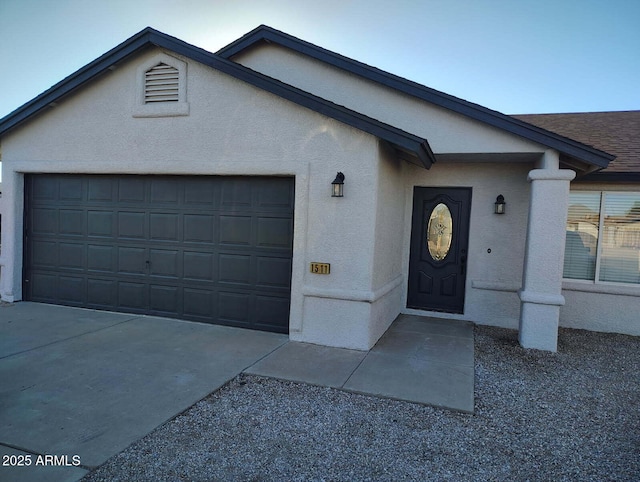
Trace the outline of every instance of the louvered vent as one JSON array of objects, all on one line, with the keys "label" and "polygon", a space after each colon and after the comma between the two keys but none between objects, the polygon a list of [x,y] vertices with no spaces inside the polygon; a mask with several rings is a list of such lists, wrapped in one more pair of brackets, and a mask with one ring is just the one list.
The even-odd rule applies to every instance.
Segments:
[{"label": "louvered vent", "polygon": [[179,102],[179,73],[177,69],[164,63],[161,63],[145,72],[145,91],[144,100],[145,104],[163,102]]}]

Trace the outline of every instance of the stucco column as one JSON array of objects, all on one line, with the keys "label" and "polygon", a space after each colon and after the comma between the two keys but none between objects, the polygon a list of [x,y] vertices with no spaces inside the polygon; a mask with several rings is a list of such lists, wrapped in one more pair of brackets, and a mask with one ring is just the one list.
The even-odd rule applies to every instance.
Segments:
[{"label": "stucco column", "polygon": [[0,262],[2,271],[0,281],[0,297],[1,301],[13,302],[21,299],[22,265],[22,240],[23,224],[22,220],[24,192],[23,175],[5,168],[3,172],[2,195],[0,202],[0,209],[2,216],[2,232]]},{"label": "stucco column", "polygon": [[559,169],[558,155],[557,151],[546,151],[539,168],[529,172],[528,179],[531,185],[528,223],[523,275],[523,286],[519,293],[521,304],[519,331],[520,344],[524,347],[552,351],[557,351],[557,337],[560,306],[564,305],[564,298],[561,293],[570,181],[575,177],[575,172],[571,170]]}]

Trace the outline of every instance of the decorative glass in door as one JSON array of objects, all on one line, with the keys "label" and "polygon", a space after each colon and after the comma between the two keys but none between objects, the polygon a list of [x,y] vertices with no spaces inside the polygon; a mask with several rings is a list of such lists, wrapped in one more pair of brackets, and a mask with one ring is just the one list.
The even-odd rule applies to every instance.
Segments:
[{"label": "decorative glass in door", "polygon": [[451,212],[445,204],[439,203],[433,209],[429,218],[426,236],[427,244],[430,256],[436,261],[442,261],[447,255],[451,247],[453,225]]}]

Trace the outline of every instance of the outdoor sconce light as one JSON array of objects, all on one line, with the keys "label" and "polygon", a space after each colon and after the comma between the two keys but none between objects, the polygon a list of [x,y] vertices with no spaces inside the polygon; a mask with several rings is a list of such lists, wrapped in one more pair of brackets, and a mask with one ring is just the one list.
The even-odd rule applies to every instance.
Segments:
[{"label": "outdoor sconce light", "polygon": [[504,214],[505,212],[505,201],[504,196],[500,194],[500,195],[497,196],[495,204],[495,214]]},{"label": "outdoor sconce light", "polygon": [[337,172],[337,174],[335,178],[331,184],[332,184],[332,197],[343,197],[343,188],[345,176],[342,172]]}]

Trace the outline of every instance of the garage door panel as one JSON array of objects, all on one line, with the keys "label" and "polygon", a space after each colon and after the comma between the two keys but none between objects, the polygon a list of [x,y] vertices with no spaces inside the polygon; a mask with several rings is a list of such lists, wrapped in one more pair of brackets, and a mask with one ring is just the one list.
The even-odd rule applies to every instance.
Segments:
[{"label": "garage door panel", "polygon": [[215,296],[210,290],[202,290],[191,288],[185,288],[183,292],[184,306],[184,314],[187,316],[199,319],[204,321],[211,320],[214,316],[214,312],[213,308],[214,304]]},{"label": "garage door panel", "polygon": [[181,253],[177,250],[171,250],[149,249],[149,274],[152,276],[167,277],[177,279],[182,277],[181,274],[179,259]]},{"label": "garage door panel", "polygon": [[125,239],[145,239],[146,235],[146,219],[147,217],[145,212],[119,212],[117,217],[118,223],[118,237]]},{"label": "garage door panel", "polygon": [[58,192],[59,178],[55,177],[48,177],[40,176],[33,178],[33,186],[32,199],[44,201],[48,200],[58,200]]},{"label": "garage door panel", "polygon": [[221,194],[221,208],[232,210],[236,209],[245,210],[252,207],[253,192],[249,183],[251,181],[244,179],[231,179],[222,185]]},{"label": "garage door panel", "polygon": [[291,225],[291,219],[280,218],[260,217],[257,221],[257,246],[266,247],[286,248],[291,245],[292,241],[290,225]]},{"label": "garage door panel", "polygon": [[58,260],[60,268],[67,270],[84,270],[86,266],[86,244],[75,243],[59,242],[59,256]]},{"label": "garage door panel", "polygon": [[59,199],[62,201],[82,201],[84,198],[84,192],[82,179],[77,177],[72,176],[68,176],[60,179],[59,184]]},{"label": "garage door panel", "polygon": [[61,175],[26,175],[25,293],[29,300],[135,313],[144,313],[287,333],[289,317],[294,193],[292,178],[191,176]]},{"label": "garage door panel", "polygon": [[183,276],[185,280],[210,281],[214,281],[214,256],[212,253],[204,252],[196,252],[188,251],[183,253]]},{"label": "garage door panel", "polygon": [[32,243],[32,264],[33,266],[41,269],[54,268],[58,266],[58,246],[56,241],[46,241],[34,240]]},{"label": "garage door panel", "polygon": [[274,182],[262,185],[258,190],[257,206],[261,208],[279,208],[285,211],[288,211],[293,208],[293,190],[287,185],[286,180],[282,180],[282,182]]},{"label": "garage door panel", "polygon": [[219,188],[214,179],[202,178],[188,178],[184,184],[184,203],[194,208],[207,209],[216,209],[218,203],[216,201],[219,196]]},{"label": "garage door panel", "polygon": [[115,280],[101,279],[92,279],[90,277],[87,281],[87,307],[108,309],[117,306],[117,283]]},{"label": "garage door panel", "polygon": [[58,231],[58,209],[34,208],[32,211],[32,226],[31,226],[33,234],[50,235],[57,235]]},{"label": "garage door panel", "polygon": [[179,242],[182,240],[180,234],[180,215],[176,213],[151,213],[149,217],[150,233],[149,239],[152,241],[174,241]]},{"label": "garage door panel", "polygon": [[239,284],[250,285],[252,280],[251,271],[251,257],[247,255],[221,254],[219,257],[218,267],[219,265],[219,274],[218,278],[220,283],[224,284],[228,283],[233,284]]},{"label": "garage door panel", "polygon": [[219,221],[219,241],[221,245],[233,245],[250,246],[252,239],[251,233],[252,231],[252,218],[249,216],[220,216]]},{"label": "garage door panel", "polygon": [[151,196],[151,203],[156,204],[171,204],[175,205],[179,202],[181,191],[183,186],[182,183],[178,183],[172,178],[156,178],[150,180]]},{"label": "garage door panel", "polygon": [[118,308],[131,309],[141,311],[148,310],[147,288],[147,284],[143,283],[127,282],[118,282]]},{"label": "garage door panel", "polygon": [[59,284],[58,289],[58,296],[59,300],[67,304],[76,305],[82,305],[85,300],[85,277],[59,276],[58,281]]},{"label": "garage door panel", "polygon": [[109,202],[109,203],[113,202],[116,198],[114,194],[116,182],[117,182],[115,178],[103,176],[88,177],[88,201]]},{"label": "garage door panel", "polygon": [[115,237],[115,225],[114,221],[117,215],[118,214],[111,211],[105,211],[89,210],[87,213],[88,236],[92,237],[113,238]]},{"label": "garage door panel", "polygon": [[86,236],[85,214],[84,210],[70,209],[59,209],[59,234],[66,236]]},{"label": "garage door panel", "polygon": [[249,294],[228,292],[221,292],[218,297],[218,301],[217,305],[218,309],[219,319],[224,322],[241,326],[249,324],[250,303],[251,301]]},{"label": "garage door panel", "polygon": [[58,284],[57,280],[58,276],[54,274],[38,273],[33,275],[29,281],[29,291],[32,297],[40,301],[53,303],[57,302],[58,296],[57,288]]},{"label": "garage door panel", "polygon": [[199,214],[185,214],[184,219],[183,238],[184,242],[193,243],[206,243],[211,244],[214,240],[214,224],[215,220],[213,215]]},{"label": "garage door panel", "polygon": [[287,258],[259,257],[257,259],[257,269],[256,282],[258,287],[281,288],[288,292],[290,288],[291,260]]},{"label": "garage door panel", "polygon": [[182,306],[180,289],[175,286],[151,285],[149,291],[149,302],[151,311],[164,314],[182,314],[181,304]]},{"label": "garage door panel", "polygon": [[285,331],[289,327],[282,321],[287,319],[289,310],[289,301],[287,298],[263,296],[256,296],[255,304],[256,310],[256,324],[260,325],[266,328],[271,328],[276,330],[274,331]]},{"label": "garage door panel", "polygon": [[88,271],[110,273],[116,273],[116,260],[117,256],[116,251],[116,247],[112,245],[95,245],[89,244],[87,247],[87,267]]},{"label": "garage door panel", "polygon": [[118,201],[122,203],[132,202],[137,204],[145,202],[146,194],[146,182],[144,178],[140,177],[127,177],[118,179]]},{"label": "garage door panel", "polygon": [[134,247],[118,247],[118,274],[130,274],[145,275],[146,273],[148,256],[146,248]]}]

